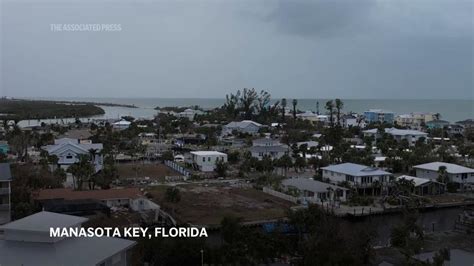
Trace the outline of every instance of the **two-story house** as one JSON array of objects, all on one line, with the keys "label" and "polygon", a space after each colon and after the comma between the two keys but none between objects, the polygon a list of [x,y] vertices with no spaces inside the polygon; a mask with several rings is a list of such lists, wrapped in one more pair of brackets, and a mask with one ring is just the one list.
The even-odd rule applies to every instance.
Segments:
[{"label": "two-story house", "polygon": [[11,221],[11,185],[12,177],[10,169],[10,165],[7,163],[0,163],[0,224],[4,224]]},{"label": "two-story house", "polygon": [[215,170],[216,166],[219,161],[226,162],[227,162],[227,154],[221,152],[215,151],[194,151],[190,152],[191,157],[188,159],[188,163],[191,163],[194,167],[203,172],[211,172]]},{"label": "two-story house", "polygon": [[322,174],[323,178],[334,184],[339,184],[345,182],[358,189],[366,190],[364,189],[376,189],[377,193],[388,186],[389,186],[391,180],[393,180],[393,174],[374,167],[351,163],[341,163],[343,164],[331,165],[326,167],[322,167],[323,172]]},{"label": "two-story house", "polygon": [[260,160],[267,156],[273,159],[280,159],[283,155],[288,154],[289,150],[288,146],[283,144],[278,140],[269,138],[261,138],[253,140],[250,150],[252,156]]},{"label": "two-story house", "polygon": [[416,176],[420,178],[428,179],[433,181],[437,181],[440,174],[440,167],[446,167],[446,174],[449,182],[466,185],[467,184],[474,184],[474,169],[454,164],[442,162],[432,162],[430,163],[416,165],[413,167],[416,171]]},{"label": "two-story house", "polygon": [[229,135],[231,135],[234,131],[236,132],[249,134],[253,135],[258,133],[262,125],[256,122],[249,120],[242,120],[244,121],[236,122],[235,121],[228,123],[229,124],[223,126],[221,134],[224,136]]},{"label": "two-story house", "polygon": [[55,140],[53,145],[42,146],[42,149],[48,152],[49,155],[54,155],[58,157],[58,166],[59,166],[66,170],[71,165],[79,161],[79,155],[89,155],[91,162],[94,166],[96,172],[100,171],[103,167],[103,157],[101,153],[103,146],[101,143],[93,143],[88,140],[82,140],[67,138],[64,138]]},{"label": "two-story house", "polygon": [[[428,133],[416,130],[399,129],[395,128],[385,128],[384,130],[386,134],[392,135],[394,139],[399,142],[403,140],[406,140],[410,146],[415,146],[416,142],[422,138],[426,139],[428,135]],[[374,128],[375,129],[364,130],[363,132],[364,136],[372,136],[376,139],[381,137],[378,131],[378,129]]]}]

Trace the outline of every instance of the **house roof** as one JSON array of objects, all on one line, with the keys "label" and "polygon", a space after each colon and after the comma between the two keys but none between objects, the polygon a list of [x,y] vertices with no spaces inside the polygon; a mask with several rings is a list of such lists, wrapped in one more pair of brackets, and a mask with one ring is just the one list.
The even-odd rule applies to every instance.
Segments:
[{"label": "house roof", "polygon": [[264,138],[260,138],[252,141],[252,144],[255,146],[264,145],[269,143],[273,145],[281,145],[280,141],[278,139]]},{"label": "house roof", "polygon": [[227,124],[225,127],[236,128],[245,128],[251,125],[253,125],[257,127],[261,127],[262,125],[256,122],[249,120],[244,120],[239,122],[233,121]]},{"label": "house roof", "polygon": [[322,182],[307,178],[299,177],[295,177],[297,178],[291,178],[282,180],[282,184],[285,186],[289,186],[296,187],[297,189],[310,191],[315,192],[327,192],[329,188],[333,189],[334,190],[338,189],[343,190],[348,190],[348,189],[334,185]]},{"label": "house roof", "polygon": [[321,168],[321,169],[349,175],[356,176],[365,176],[392,175],[392,173],[387,172],[374,167],[370,167],[368,166],[351,163],[344,163],[336,165],[332,165],[325,167]]},{"label": "house roof", "polygon": [[61,214],[50,212],[42,211],[18,220],[11,222],[0,227],[0,229],[7,230],[35,231],[40,232],[49,232],[50,227],[73,227],[79,225],[88,220],[88,218],[81,217]]},{"label": "house roof", "polygon": [[[133,247],[137,242],[120,238],[106,237],[82,237],[80,238],[69,238],[54,244],[46,243],[14,241],[0,240],[0,257],[2,262],[6,265],[34,265],[38,266],[65,265],[98,265],[105,260],[118,253]],[[78,256],[78,250],[82,254],[87,254]]]},{"label": "house roof", "polygon": [[227,154],[221,152],[215,151],[193,151],[189,153],[200,156],[226,156]]},{"label": "house roof", "polygon": [[285,145],[281,145],[265,146],[261,145],[263,146],[254,146],[250,147],[250,151],[253,153],[268,152],[284,152],[288,151],[288,147]]},{"label": "house roof", "polygon": [[[97,265],[113,255],[130,248],[137,243],[124,239],[108,237],[81,237],[77,238],[71,237],[52,243],[45,243],[29,241],[24,241],[0,240],[0,256],[2,264],[9,265],[70,265],[73,258],[73,265]],[[43,211],[5,225],[0,227],[0,229],[8,229],[24,231],[49,232],[49,227],[73,227],[81,224],[88,220],[86,218]],[[77,256],[78,249],[87,256]]]},{"label": "house roof", "polygon": [[409,180],[414,182],[415,186],[419,186],[424,184],[432,182],[431,180],[422,178],[415,177],[407,175],[403,175],[398,177],[397,176],[396,180],[405,179],[405,180]]},{"label": "house roof", "polygon": [[366,111],[365,110],[365,114],[367,112],[379,113],[388,114],[393,114],[393,112],[388,110],[378,109],[370,109]]},{"label": "house roof", "polygon": [[55,189],[45,189],[34,192],[34,197],[36,200],[59,199],[71,200],[86,199],[106,200],[109,199],[134,199],[142,197],[141,191],[137,188],[108,189],[106,190],[84,190],[80,191],[74,190],[67,188],[59,188]]},{"label": "house roof", "polygon": [[12,177],[10,168],[10,164],[8,163],[0,163],[0,181],[7,181],[12,180]]},{"label": "house roof", "polygon": [[66,149],[68,148],[66,147],[75,148],[79,150],[83,152],[81,153],[87,153],[92,149],[97,150],[99,151],[103,149],[103,144],[101,143],[89,143],[91,144],[83,143],[79,143],[78,139],[63,138],[61,139],[55,140],[55,144],[53,145],[47,145],[42,147],[42,149],[46,150],[49,154],[59,153]]},{"label": "house roof", "polygon": [[[413,135],[421,135],[425,136],[428,135],[427,133],[416,130],[401,129],[393,128],[385,128],[385,133],[392,135],[398,136]],[[374,129],[364,130],[363,133],[377,134],[379,129],[375,128]]]},{"label": "house roof", "polygon": [[440,166],[444,166],[446,167],[446,171],[451,174],[470,173],[474,173],[474,169],[454,164],[442,162],[433,162],[424,164],[416,165],[415,164],[414,168],[433,171],[438,171]]}]

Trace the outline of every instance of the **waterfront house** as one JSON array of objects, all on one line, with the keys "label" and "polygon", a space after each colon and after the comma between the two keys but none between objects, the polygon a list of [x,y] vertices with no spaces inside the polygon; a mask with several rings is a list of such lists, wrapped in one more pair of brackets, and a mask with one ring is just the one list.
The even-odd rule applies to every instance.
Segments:
[{"label": "waterfront house", "polygon": [[284,191],[288,193],[296,194],[299,199],[302,202],[321,203],[331,201],[339,201],[344,202],[347,198],[348,189],[327,183],[322,182],[307,178],[301,177],[296,177],[282,180],[281,184]]},{"label": "waterfront house", "polygon": [[356,188],[364,189],[369,188],[380,188],[385,187],[390,185],[390,182],[393,178],[393,174],[382,170],[378,168],[357,164],[350,163],[341,163],[343,164],[331,165],[326,167],[322,167],[323,173],[323,179],[328,180],[334,184],[339,184],[344,182],[349,184]]},{"label": "waterfront house", "polygon": [[123,266],[130,265],[130,249],[137,243],[134,241],[112,237],[73,237],[69,236],[55,237],[50,237],[50,228],[81,228],[88,218],[43,211],[1,226],[0,226],[3,236],[0,240],[0,263],[3,265],[26,265],[49,266],[76,265],[94,265],[98,266],[109,265]]},{"label": "waterfront house", "polygon": [[67,170],[69,166],[79,161],[79,155],[90,155],[90,161],[93,165],[96,172],[100,171],[103,167],[103,156],[101,152],[103,148],[103,144],[99,143],[91,143],[91,141],[82,141],[77,139],[63,138],[61,139],[56,139],[53,145],[47,145],[42,147],[43,150],[47,151],[49,155],[54,155],[58,157],[57,165],[66,170]]},{"label": "waterfront house", "polygon": [[425,123],[425,126],[428,122],[439,119],[439,114],[428,112],[427,113],[423,112],[412,112],[414,113],[398,115],[395,120],[398,125],[415,129],[420,129]]},{"label": "waterfront house", "polygon": [[444,166],[446,169],[447,177],[449,182],[460,184],[474,184],[474,169],[455,164],[442,162],[433,162],[429,163],[417,165],[413,167],[416,171],[416,176],[420,178],[428,179],[436,182],[440,174],[439,173],[440,167]]},{"label": "waterfront house", "polygon": [[12,177],[10,169],[10,164],[6,163],[0,163],[0,224],[3,224],[9,222],[11,218],[11,187]]},{"label": "waterfront house", "polygon": [[188,108],[183,111],[176,114],[176,117],[181,118],[186,118],[191,121],[193,121],[196,115],[202,115],[205,113],[199,110],[196,110]]},{"label": "waterfront house", "polygon": [[221,161],[226,162],[227,162],[227,154],[221,152],[215,151],[192,151],[191,153],[190,151],[191,157],[189,163],[191,163],[194,167],[195,168],[203,172],[211,172],[215,170],[217,162]]},{"label": "waterfront house", "polygon": [[390,111],[379,109],[371,109],[369,110],[364,112],[365,121],[368,123],[375,123],[379,122],[380,123],[384,123],[393,124],[394,120],[394,113]]},{"label": "waterfront house", "polygon": [[[399,129],[395,128],[385,128],[385,133],[393,136],[395,140],[399,142],[403,140],[406,140],[410,146],[414,146],[419,139],[423,138],[427,139],[426,138],[428,134],[428,133],[423,132],[416,130]],[[373,128],[375,129],[364,130],[363,132],[364,136],[368,136],[368,137],[372,136],[376,139],[381,137],[379,133],[377,128]]]},{"label": "waterfront house", "polygon": [[279,140],[268,138],[262,138],[253,140],[250,150],[252,157],[256,158],[261,161],[265,156],[267,156],[273,159],[280,159],[283,155],[288,154],[289,149],[287,145],[282,144]]},{"label": "waterfront house", "polygon": [[131,122],[123,119],[121,120],[116,122],[112,124],[112,127],[117,130],[123,130],[129,128],[131,124]]},{"label": "waterfront house", "polygon": [[231,122],[226,125],[223,126],[221,135],[222,134],[223,136],[227,135],[231,135],[234,131],[236,132],[249,134],[253,135],[258,133],[262,125],[256,122],[249,120],[242,120],[244,121],[236,122]]},{"label": "waterfront house", "polygon": [[426,195],[435,195],[444,193],[445,189],[445,184],[432,180],[406,175],[403,175],[396,178],[397,181],[402,179],[410,181],[412,181],[414,185],[414,193],[421,196]]},{"label": "waterfront house", "polygon": [[342,116],[341,117],[341,124],[344,128],[355,127],[359,127],[363,128],[367,125],[366,124],[364,119],[353,114],[347,114]]},{"label": "waterfront house", "polygon": [[296,117],[301,119],[303,120],[312,121],[310,122],[315,122],[319,121],[318,116],[318,115],[310,111],[307,111],[303,113],[296,114]]}]

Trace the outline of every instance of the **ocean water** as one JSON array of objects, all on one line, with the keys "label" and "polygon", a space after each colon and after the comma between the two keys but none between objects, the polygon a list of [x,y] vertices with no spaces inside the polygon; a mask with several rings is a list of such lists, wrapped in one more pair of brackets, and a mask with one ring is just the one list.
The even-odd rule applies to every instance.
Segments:
[{"label": "ocean water", "polygon": [[[474,100],[426,100],[410,99],[406,100],[394,99],[342,99],[344,104],[343,111],[346,112],[351,111],[361,113],[369,109],[383,109],[392,111],[396,114],[405,114],[413,112],[433,112],[441,114],[441,119],[453,122],[471,118],[474,118]],[[226,99],[212,98],[47,98],[53,100],[83,101],[123,104],[133,104],[139,108],[134,108],[100,106],[106,111],[105,115],[99,116],[93,118],[119,118],[120,116],[129,115],[138,118],[152,118],[157,112],[154,108],[158,106],[162,107],[169,106],[192,106],[197,105],[203,108],[215,108],[223,105]],[[324,105],[329,99],[298,99],[297,109],[304,111],[309,110],[316,111],[317,102],[319,102],[319,108],[321,113],[325,113]],[[288,106],[291,106],[291,99],[287,99]]]}]

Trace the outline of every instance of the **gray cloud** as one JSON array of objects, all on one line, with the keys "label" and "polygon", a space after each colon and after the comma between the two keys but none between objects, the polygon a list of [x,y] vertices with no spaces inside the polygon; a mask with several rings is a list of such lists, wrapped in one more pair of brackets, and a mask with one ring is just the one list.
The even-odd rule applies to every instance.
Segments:
[{"label": "gray cloud", "polygon": [[362,30],[367,25],[366,20],[375,5],[375,0],[346,1],[340,0],[309,0],[305,1],[301,0],[291,1],[283,0],[279,0],[273,12],[265,18],[267,21],[274,22],[279,30],[286,33],[301,35],[312,35],[322,37],[329,37],[340,34],[349,34],[354,31]]},{"label": "gray cloud", "polygon": [[[75,3],[62,3],[22,4],[11,1],[2,4],[1,16],[1,70],[0,95],[23,97],[39,96],[116,97],[223,97],[227,92],[244,87],[267,89],[276,97],[409,98],[474,98],[473,65],[473,18],[472,1],[414,0],[381,1],[377,0],[317,1],[304,0],[268,1],[140,1],[100,2],[69,0]],[[118,23],[123,26],[121,32],[51,32],[50,23]]]}]

